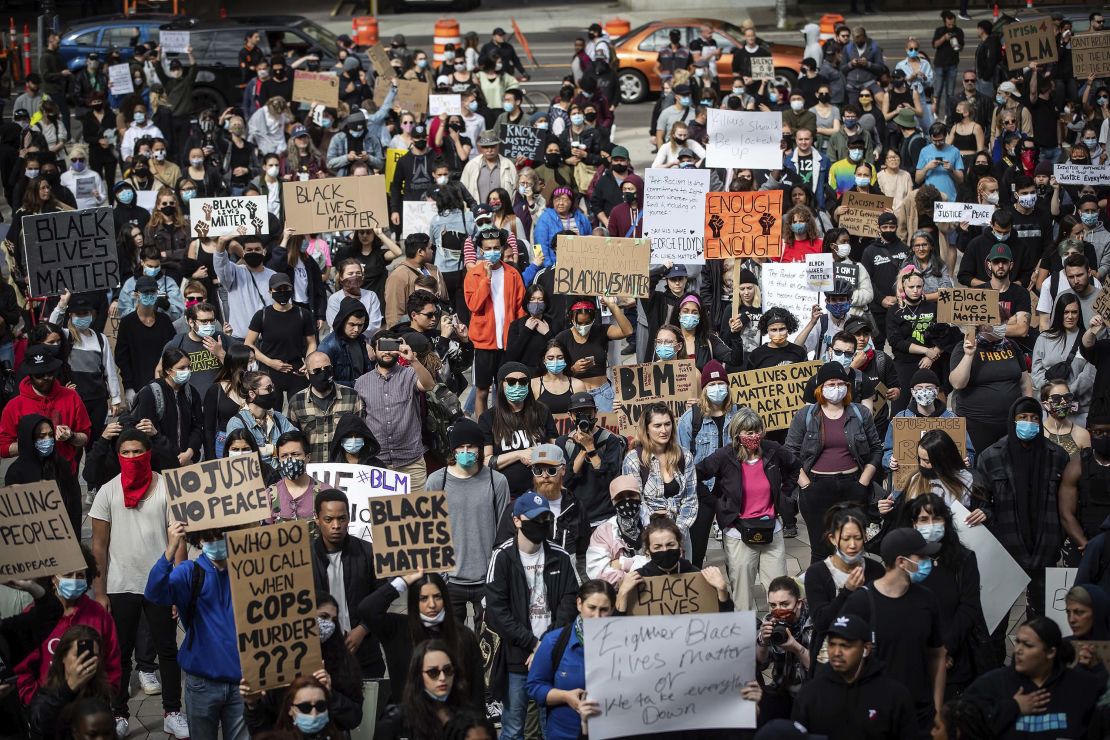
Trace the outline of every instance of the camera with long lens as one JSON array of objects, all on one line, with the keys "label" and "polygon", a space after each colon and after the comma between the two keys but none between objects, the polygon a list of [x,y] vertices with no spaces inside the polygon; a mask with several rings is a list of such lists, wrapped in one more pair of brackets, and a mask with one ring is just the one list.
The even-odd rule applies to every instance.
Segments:
[{"label": "camera with long lens", "polygon": [[769,639],[770,644],[780,646],[784,644],[789,639],[788,628],[786,623],[782,621],[776,620],[773,625]]}]

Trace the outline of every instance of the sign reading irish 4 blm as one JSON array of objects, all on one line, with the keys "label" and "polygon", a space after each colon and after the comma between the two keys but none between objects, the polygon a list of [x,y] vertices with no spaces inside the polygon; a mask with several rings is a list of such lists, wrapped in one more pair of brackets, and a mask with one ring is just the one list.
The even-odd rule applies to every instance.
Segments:
[{"label": "sign reading irish 4 blm", "polygon": [[69,290],[75,293],[88,291],[113,289],[121,282],[112,207],[100,207],[88,209],[38,214],[24,216],[22,223],[25,248],[25,262],[31,295],[35,297],[59,295]]}]

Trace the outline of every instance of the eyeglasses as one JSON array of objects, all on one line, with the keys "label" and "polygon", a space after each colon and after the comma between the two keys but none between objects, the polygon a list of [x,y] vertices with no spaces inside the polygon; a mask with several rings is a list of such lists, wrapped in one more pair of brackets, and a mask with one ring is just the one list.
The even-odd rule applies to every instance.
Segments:
[{"label": "eyeglasses", "polygon": [[557,475],[561,466],[556,466],[541,464],[536,464],[531,466],[531,470],[534,476],[539,477],[553,477]]},{"label": "eyeglasses", "polygon": [[310,714],[314,712],[317,714],[321,714],[328,710],[327,701],[322,701],[310,702],[301,702],[293,704],[293,707],[302,714]]},{"label": "eyeglasses", "polygon": [[1049,395],[1048,400],[1054,403],[1070,403],[1074,401],[1074,395],[1070,393],[1066,394],[1053,394]]},{"label": "eyeglasses", "polygon": [[831,354],[833,357],[850,358],[854,357],[855,353],[855,350],[843,351],[832,349]]},{"label": "eyeglasses", "polygon": [[453,677],[455,673],[455,668],[451,665],[446,665],[441,668],[437,667],[426,669],[423,673],[433,680],[438,680],[441,674],[447,678]]},{"label": "eyeglasses", "polygon": [[517,386],[527,386],[530,382],[528,378],[512,377],[507,377],[504,382],[506,386],[510,387]]}]

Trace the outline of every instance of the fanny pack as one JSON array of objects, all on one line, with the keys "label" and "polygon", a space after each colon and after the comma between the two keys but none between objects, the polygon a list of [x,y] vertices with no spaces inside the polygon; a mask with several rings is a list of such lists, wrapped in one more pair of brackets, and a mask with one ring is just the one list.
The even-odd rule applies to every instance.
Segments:
[{"label": "fanny pack", "polygon": [[737,528],[741,536],[741,542],[752,545],[766,545],[772,543],[776,524],[776,519],[772,517],[740,519]]}]

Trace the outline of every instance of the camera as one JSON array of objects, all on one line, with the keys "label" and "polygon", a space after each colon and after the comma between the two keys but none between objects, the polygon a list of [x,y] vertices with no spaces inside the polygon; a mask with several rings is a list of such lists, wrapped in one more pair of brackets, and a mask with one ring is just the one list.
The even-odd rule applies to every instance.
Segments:
[{"label": "camera", "polygon": [[578,430],[583,433],[589,433],[594,426],[595,421],[592,416],[585,414],[577,414],[575,417],[575,423]]},{"label": "camera", "polygon": [[773,625],[769,640],[770,644],[780,646],[784,644],[789,639],[788,628],[786,623],[782,621],[776,620]]}]

